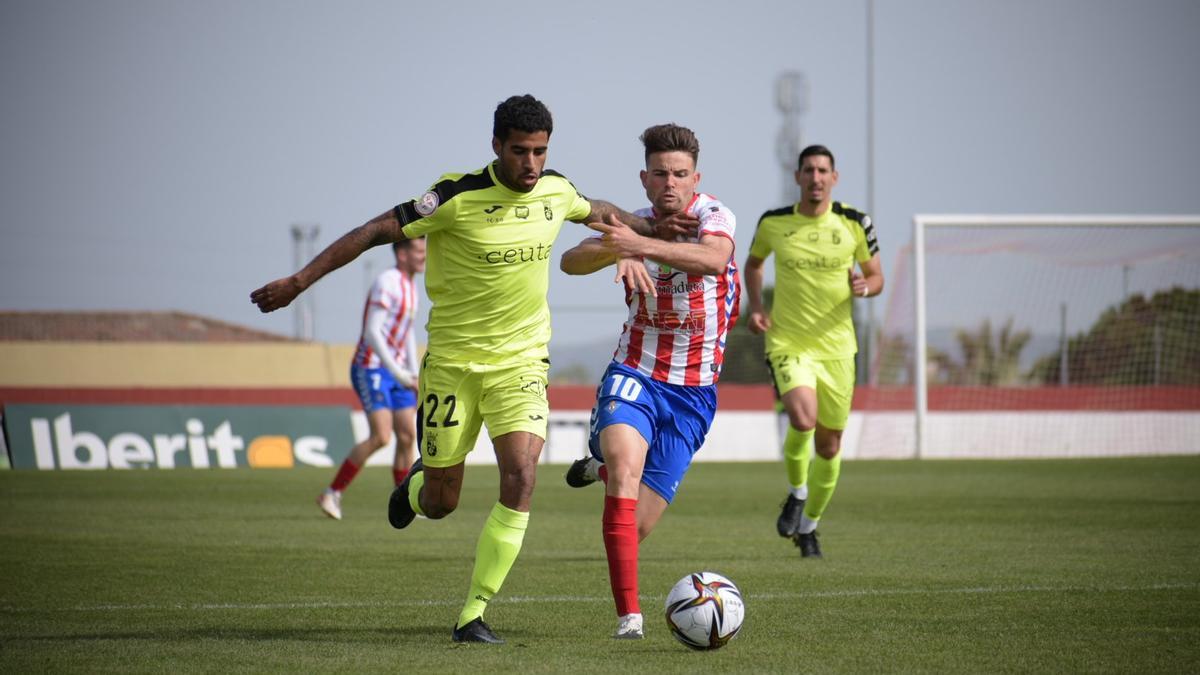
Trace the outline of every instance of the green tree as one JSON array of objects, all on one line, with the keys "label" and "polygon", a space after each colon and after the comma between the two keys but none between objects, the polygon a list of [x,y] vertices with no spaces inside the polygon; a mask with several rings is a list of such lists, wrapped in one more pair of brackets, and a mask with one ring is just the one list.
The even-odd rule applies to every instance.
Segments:
[{"label": "green tree", "polygon": [[[1103,313],[1089,330],[1069,339],[1067,346],[1067,381],[1071,384],[1102,385],[1200,385],[1200,290],[1177,288],[1156,292],[1149,300],[1139,293]],[[1029,376],[1036,382],[1054,384],[1062,381],[1062,349],[1035,362]]]}]

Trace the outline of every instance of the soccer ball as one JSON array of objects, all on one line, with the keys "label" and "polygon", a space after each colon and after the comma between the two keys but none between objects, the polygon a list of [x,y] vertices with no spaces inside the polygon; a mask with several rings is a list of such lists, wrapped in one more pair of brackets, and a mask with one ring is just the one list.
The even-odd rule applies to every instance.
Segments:
[{"label": "soccer ball", "polygon": [[690,574],[679,580],[668,593],[665,604],[665,618],[673,636],[687,647],[697,650],[711,650],[721,648],[739,632],[745,615],[745,608],[741,592],[732,581],[721,575],[711,572],[699,572]]}]

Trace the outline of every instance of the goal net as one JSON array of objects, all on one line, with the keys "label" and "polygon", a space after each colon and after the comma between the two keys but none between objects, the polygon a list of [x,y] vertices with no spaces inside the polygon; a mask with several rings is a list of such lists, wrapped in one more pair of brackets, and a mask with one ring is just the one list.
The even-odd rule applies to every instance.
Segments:
[{"label": "goal net", "polygon": [[1057,216],[917,215],[910,250],[902,252],[888,280],[889,304],[873,340],[868,390],[875,396],[899,401],[890,411],[868,406],[858,431],[857,456],[894,457],[1057,457],[1200,453],[1200,216]]}]

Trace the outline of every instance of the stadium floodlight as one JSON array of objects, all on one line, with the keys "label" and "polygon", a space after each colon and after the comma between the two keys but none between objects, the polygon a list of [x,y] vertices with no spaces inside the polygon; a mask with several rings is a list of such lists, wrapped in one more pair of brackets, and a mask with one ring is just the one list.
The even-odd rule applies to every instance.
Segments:
[{"label": "stadium floodlight", "polygon": [[809,108],[809,85],[806,77],[802,72],[795,70],[785,70],[777,76],[775,84],[775,99],[776,107],[783,117],[776,139],[776,154],[782,173],[782,200],[787,201],[795,201],[799,196],[794,177],[800,151],[803,149],[803,133],[801,119]]}]

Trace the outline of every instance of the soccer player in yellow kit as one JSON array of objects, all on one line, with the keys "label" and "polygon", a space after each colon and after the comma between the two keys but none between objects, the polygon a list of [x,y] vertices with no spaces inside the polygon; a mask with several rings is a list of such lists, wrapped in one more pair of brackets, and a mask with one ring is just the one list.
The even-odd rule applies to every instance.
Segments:
[{"label": "soccer player in yellow kit", "polygon": [[[504,643],[481,618],[488,602],[498,592],[520,550],[527,526],[537,464],[546,434],[549,411],[546,395],[550,317],[546,299],[552,247],[564,221],[593,222],[614,216],[645,235],[653,231],[651,224],[604,201],[585,199],[565,177],[544,169],[553,124],[549,110],[531,95],[505,99],[495,110],[492,146],[497,160],[469,174],[445,174],[419,197],[400,204],[342,236],[298,272],[254,291],[250,298],[264,313],[283,307],[327,273],[351,261],[368,248],[406,238],[427,237],[426,288],[431,304],[427,351],[419,374],[418,445],[421,456],[389,501],[389,523],[404,529],[419,514],[438,520],[457,509],[466,461],[482,425],[486,424],[495,449],[500,476],[500,493],[479,538],[468,596],[451,635],[455,642]],[[677,217],[658,224],[664,235],[693,223]]]},{"label": "soccer player in yellow kit", "polygon": [[[776,524],[780,536],[793,538],[803,557],[822,557],[815,529],[836,488],[840,470],[840,441],[849,416],[854,391],[857,344],[851,316],[851,300],[880,294],[884,281],[872,220],[865,214],[832,199],[831,192],[838,179],[833,155],[825,146],[813,145],[802,150],[795,178],[802,191],[797,204],[766,212],[760,219],[742,272],[748,293],[750,331],[766,334],[766,352],[776,391],[790,422],[784,442],[785,463],[790,490]],[[764,259],[775,254],[775,294],[770,314],[765,311],[762,300]],[[809,453],[813,448],[816,455],[809,467]]]}]

